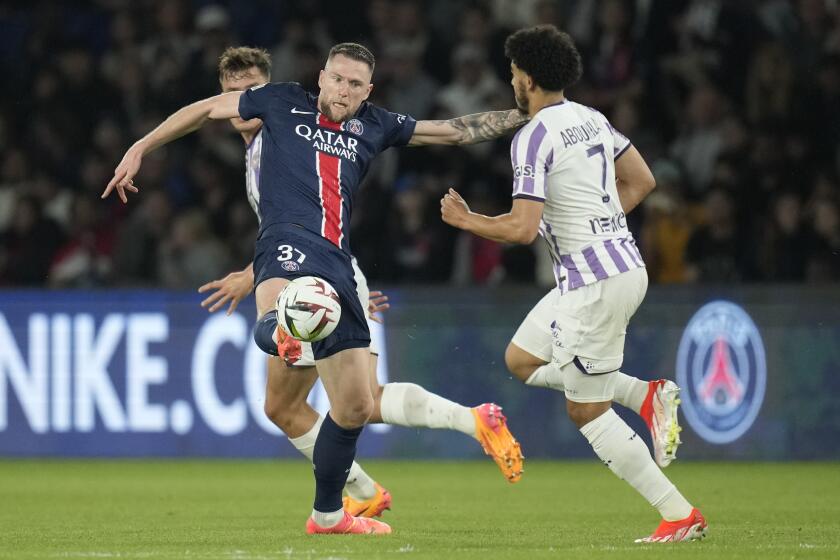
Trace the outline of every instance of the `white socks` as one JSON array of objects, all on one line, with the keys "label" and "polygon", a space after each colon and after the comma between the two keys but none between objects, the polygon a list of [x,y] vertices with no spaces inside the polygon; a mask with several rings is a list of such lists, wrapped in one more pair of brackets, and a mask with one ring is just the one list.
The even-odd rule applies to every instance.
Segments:
[{"label": "white socks", "polygon": [[583,426],[580,430],[592,446],[598,457],[620,478],[626,481],[656,508],[665,520],[672,521],[684,519],[690,515],[692,507],[655,464],[643,440],[610,408],[607,412]]},{"label": "white socks", "polygon": [[411,383],[390,383],[385,385],[381,399],[381,415],[384,423],[409,427],[425,427],[435,429],[450,429],[459,431],[476,438],[475,420],[471,409],[429,392],[418,385]]},{"label": "white socks", "polygon": [[332,527],[338,524],[344,517],[344,510],[342,509],[335,512],[330,512],[324,513],[313,509],[311,516],[315,523],[321,527],[327,528],[328,527]]},{"label": "white socks", "polygon": [[[358,463],[354,461],[351,466],[345,486],[345,489],[350,497],[358,501],[363,501],[372,498],[376,492],[374,481],[361,467]],[[311,462],[313,458],[314,448],[315,442],[324,419],[323,417],[319,415],[317,421],[310,430],[301,436],[294,438],[289,438],[290,443],[304,455]],[[341,516],[339,519],[333,523],[322,524],[316,518],[315,521],[320,525],[326,527],[331,526],[341,520]]]},{"label": "white socks", "polygon": [[[648,390],[648,382],[630,376],[618,370],[616,375],[613,401],[634,411],[639,413]],[[565,390],[561,372],[562,370],[551,362],[537,368],[526,381],[526,385],[550,388],[561,392]]]},{"label": "white socks", "polygon": [[614,401],[632,410],[638,414],[647,395],[649,386],[649,382],[625,374],[619,371],[616,376],[614,391]]},{"label": "white socks", "polygon": [[299,451],[311,462],[313,458],[315,441],[319,432],[324,419],[322,415],[318,415],[316,422],[310,430],[304,434],[296,438],[288,438],[290,442]]}]

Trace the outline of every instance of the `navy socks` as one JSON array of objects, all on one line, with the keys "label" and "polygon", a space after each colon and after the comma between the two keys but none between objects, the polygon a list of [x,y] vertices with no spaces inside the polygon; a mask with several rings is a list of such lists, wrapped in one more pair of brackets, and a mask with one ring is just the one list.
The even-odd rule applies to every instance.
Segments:
[{"label": "navy socks", "polygon": [[[334,422],[328,413],[324,419],[315,442],[313,453],[313,461],[316,486],[314,509],[319,512],[329,513],[342,510],[342,492],[356,454],[356,443],[363,427],[352,429],[344,429]],[[272,339],[277,325],[277,311],[268,312],[258,320],[254,328],[254,339],[258,347],[268,354],[278,356],[277,343]]]},{"label": "navy socks", "polygon": [[336,424],[328,413],[324,420],[315,443],[313,461],[316,486],[314,509],[319,512],[334,512],[342,509],[342,491],[355,456],[357,440],[362,431],[363,427],[352,429],[345,429]]}]

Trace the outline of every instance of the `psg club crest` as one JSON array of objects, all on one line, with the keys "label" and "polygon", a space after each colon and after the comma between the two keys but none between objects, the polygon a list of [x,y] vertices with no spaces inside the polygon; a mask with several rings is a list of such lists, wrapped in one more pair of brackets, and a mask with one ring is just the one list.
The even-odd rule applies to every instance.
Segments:
[{"label": "psg club crest", "polygon": [[346,130],[353,134],[358,136],[362,135],[364,129],[362,124],[360,120],[356,119],[352,119],[346,123]]},{"label": "psg club crest", "polygon": [[766,364],[764,346],[758,329],[748,314],[738,305],[725,301],[713,301],[703,306],[690,320],[683,334],[678,351],[676,377],[681,388],[682,408],[688,422],[697,434],[710,443],[725,444],[737,440],[751,427],[762,405],[766,388]]},{"label": "psg club crest", "polygon": [[296,261],[289,260],[281,262],[281,267],[285,270],[291,272],[295,272],[300,270],[299,264]]}]

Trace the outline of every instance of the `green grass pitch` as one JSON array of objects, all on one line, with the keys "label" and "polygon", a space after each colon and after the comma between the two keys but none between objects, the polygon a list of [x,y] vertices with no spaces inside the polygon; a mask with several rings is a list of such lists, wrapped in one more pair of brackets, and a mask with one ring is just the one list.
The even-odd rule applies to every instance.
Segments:
[{"label": "green grass pitch", "polygon": [[634,545],[633,539],[651,533],[658,521],[656,513],[628,487],[597,462],[528,462],[522,482],[509,486],[491,462],[365,462],[365,469],[392,491],[395,503],[383,519],[391,523],[395,533],[386,537],[305,536],[303,529],[313,493],[311,471],[303,461],[106,461],[0,460],[0,559],[118,558],[157,559],[368,559],[381,558],[424,559],[613,558],[617,559],[746,558],[840,558],[840,463],[676,463],[665,472],[705,514],[711,526],[706,541],[671,545]]}]

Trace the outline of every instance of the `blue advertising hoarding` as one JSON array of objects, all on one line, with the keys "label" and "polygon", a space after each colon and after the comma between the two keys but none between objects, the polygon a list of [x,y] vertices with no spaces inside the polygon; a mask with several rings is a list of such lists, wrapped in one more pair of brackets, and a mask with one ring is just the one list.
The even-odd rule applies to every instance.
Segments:
[{"label": "blue advertising hoarding", "polygon": [[[289,450],[275,441],[284,436],[263,414],[265,383],[265,355],[252,343],[251,332],[253,313],[209,314],[198,306],[198,298],[190,294],[170,294],[163,292],[23,292],[2,294],[0,306],[0,454],[15,456],[55,455],[80,456],[274,456]],[[322,412],[328,408],[325,395],[319,384],[309,401]],[[372,334],[381,337],[381,329]]]},{"label": "blue advertising hoarding", "polygon": [[[296,456],[296,452],[264,415],[265,357],[251,341],[254,308],[244,305],[233,315],[207,314],[194,294],[159,292],[23,292],[0,292],[0,456],[202,456],[257,457]],[[836,289],[703,291],[696,289],[652,289],[629,327],[623,372],[643,378],[675,377],[683,387],[683,446],[680,457],[765,459],[840,458],[840,304]],[[528,457],[590,457],[591,451],[566,416],[562,394],[523,386],[504,370],[503,351],[522,318],[542,294],[533,290],[486,290],[426,289],[390,292],[394,304],[383,327],[372,323],[381,350],[379,380],[411,381],[468,406],[491,400],[502,403]],[[360,440],[360,455],[391,457],[479,457],[481,449],[460,433],[370,426]],[[309,400],[322,413],[328,408],[323,390],[315,390]],[[645,427],[633,413],[619,411],[642,434]]]}]

